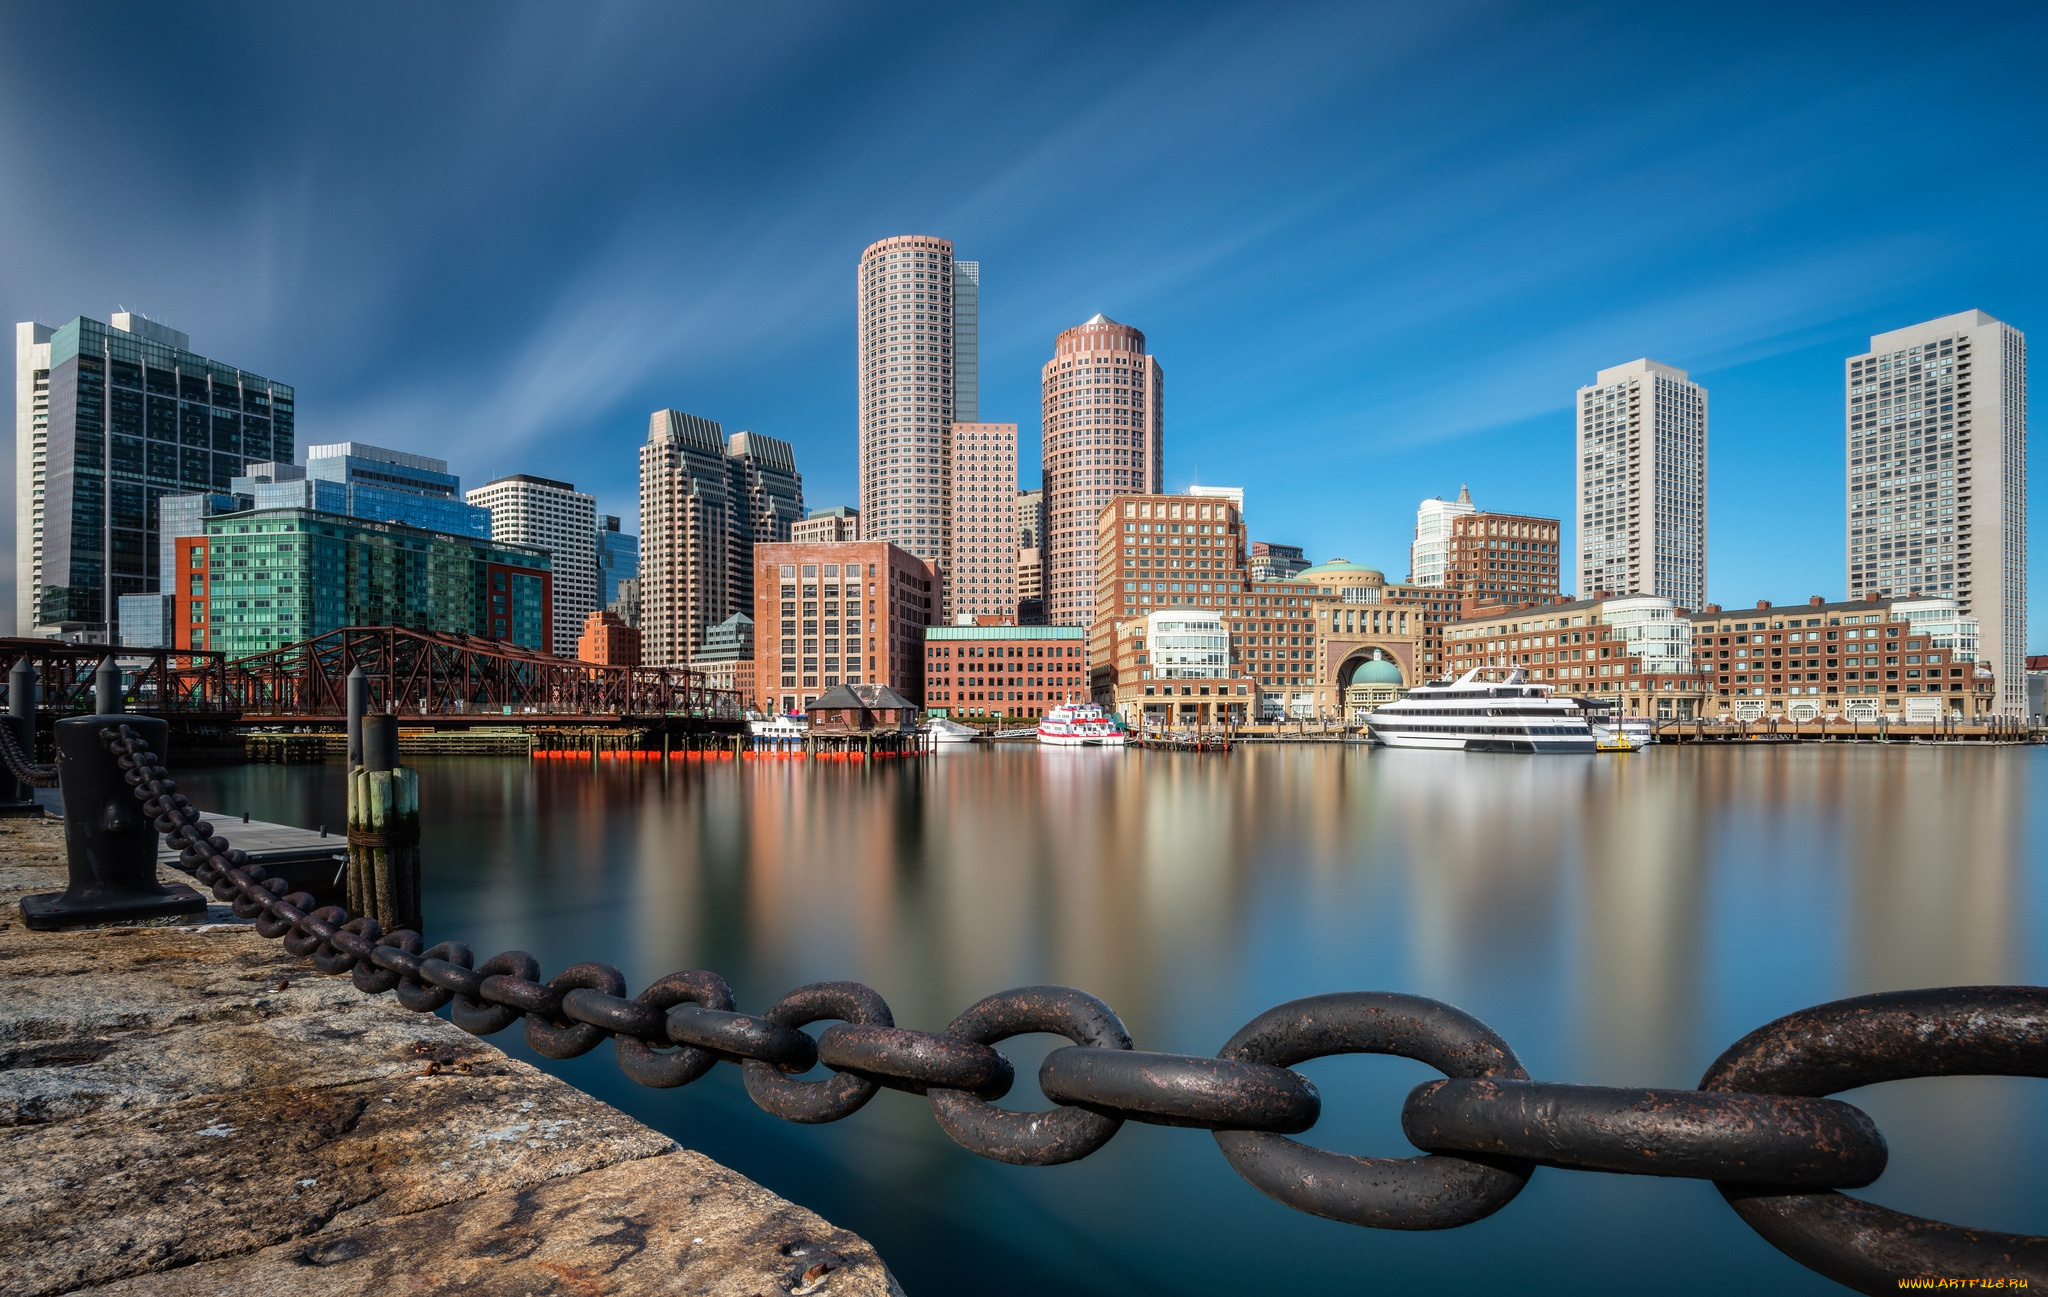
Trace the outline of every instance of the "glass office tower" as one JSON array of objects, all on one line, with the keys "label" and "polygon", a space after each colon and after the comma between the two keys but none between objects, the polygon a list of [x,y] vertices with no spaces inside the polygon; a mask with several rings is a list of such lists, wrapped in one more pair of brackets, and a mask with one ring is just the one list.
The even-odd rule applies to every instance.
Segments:
[{"label": "glass office tower", "polygon": [[158,593],[160,563],[159,502],[165,495],[225,490],[247,460],[290,460],[295,456],[293,388],[191,353],[187,335],[124,311],[109,325],[82,316],[48,333],[47,367],[17,376],[34,384],[35,425],[17,448],[17,475],[45,486],[17,522],[17,580],[28,593],[25,632],[111,643],[117,636],[115,604],[121,595]]},{"label": "glass office tower", "polygon": [[346,504],[341,511],[355,517],[398,522],[411,526],[463,536],[489,538],[493,535],[489,508],[466,503],[458,475],[450,474],[445,460],[353,442],[308,446],[304,477],[310,481],[340,484],[347,488]]},{"label": "glass office tower", "polygon": [[619,600],[619,582],[636,578],[639,570],[639,537],[621,530],[621,519],[614,515],[604,515],[597,531],[597,558],[599,573],[599,607],[608,607]]}]

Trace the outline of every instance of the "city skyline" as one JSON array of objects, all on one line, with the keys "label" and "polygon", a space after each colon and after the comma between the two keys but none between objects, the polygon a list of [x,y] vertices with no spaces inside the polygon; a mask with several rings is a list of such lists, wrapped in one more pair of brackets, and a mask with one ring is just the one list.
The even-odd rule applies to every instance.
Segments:
[{"label": "city skyline", "polygon": [[[844,156],[804,182],[841,188],[821,213],[778,180],[712,226],[696,216],[656,229],[662,184],[575,172],[564,185],[549,130],[499,179],[433,165],[446,151],[501,139],[428,83],[404,92],[421,131],[412,152],[378,161],[299,107],[283,76],[170,95],[142,55],[168,38],[188,70],[210,66],[208,22],[176,34],[52,13],[23,20],[50,58],[9,64],[7,108],[25,122],[87,55],[170,103],[172,127],[202,133],[260,103],[256,156],[326,158],[314,172],[263,165],[204,192],[137,154],[146,199],[112,227],[90,212],[109,182],[58,164],[57,145],[115,110],[88,103],[75,123],[15,145],[50,183],[38,210],[0,209],[14,243],[39,249],[0,289],[14,320],[56,321],[129,303],[299,391],[304,440],[393,442],[447,457],[470,482],[523,471],[575,480],[607,510],[633,518],[633,452],[652,408],[704,410],[795,444],[815,499],[855,500],[854,354],[845,335],[845,268],[863,245],[900,230],[930,230],[971,251],[980,267],[978,417],[1019,423],[1020,462],[1042,449],[1027,403],[1050,337],[1094,312],[1137,323],[1177,373],[1168,490],[1202,477],[1243,483],[1256,538],[1398,569],[1415,500],[1463,482],[1503,509],[1575,520],[1570,393],[1590,372],[1648,354],[1684,369],[1714,396],[1708,599],[1845,593],[1839,368],[1878,334],[1975,308],[2027,332],[2043,314],[2043,259],[2023,237],[2040,183],[2011,165],[2043,128],[2041,104],[2011,91],[2040,18],[1987,20],[1911,41],[1883,22],[1846,37],[1821,16],[1799,16],[1766,53],[1746,50],[1739,18],[1656,17],[1658,36],[1687,51],[1676,67],[1608,76],[1606,109],[1581,108],[1585,79],[1544,65],[1603,20],[1517,17],[1478,54],[1460,51],[1478,15],[1186,17],[1140,61],[1134,90],[1086,92],[1133,32],[1109,29],[1026,78],[1004,61],[989,76],[1027,101],[1001,110],[979,100],[938,130],[937,157],[871,182],[861,168],[910,159],[905,146],[866,143],[868,128],[930,105],[920,96],[849,103]],[[759,109],[602,98],[628,52],[686,39],[680,32],[558,27],[532,16],[508,20],[465,75],[487,76],[566,43],[594,69],[545,103],[572,135],[608,114],[589,151],[605,163]],[[402,55],[267,17],[254,25],[283,68],[326,56],[354,123]],[[1933,140],[1989,178],[1968,206],[1910,194],[1867,203],[1870,164]],[[1411,86],[1377,40],[1455,86],[1499,83],[1398,151],[1368,142]],[[685,183],[723,185],[826,138],[784,119],[680,166]],[[1091,123],[1139,93],[1231,131],[1160,133],[1139,152]],[[774,69],[758,30],[688,35],[723,47],[746,76]],[[460,183],[518,221],[466,207],[399,232],[397,216],[436,205]],[[1057,20],[1013,18],[935,42],[1047,39]],[[1316,48],[1288,69],[1218,89],[1261,50],[1298,49],[1312,29]],[[464,327],[444,335],[392,325],[432,303],[460,302]],[[867,42],[852,38],[844,58],[804,44],[828,87],[850,83]],[[321,213],[388,181],[393,195],[346,230]],[[1086,191],[1106,203],[1097,221],[1046,220]],[[1359,480],[1397,485],[1388,508],[1359,508]],[[1513,141],[1490,135],[1491,112],[1523,100]],[[197,268],[234,248],[250,273],[207,278]],[[1614,147],[1638,135],[1656,137],[1662,158]],[[132,243],[108,237],[141,218],[158,228]],[[1648,194],[1627,219],[1610,215],[1623,195]],[[1108,167],[1143,178],[1101,193]],[[442,258],[459,228],[476,250]],[[545,178],[586,216],[539,192]],[[1298,127],[1298,148],[1265,147]]]}]

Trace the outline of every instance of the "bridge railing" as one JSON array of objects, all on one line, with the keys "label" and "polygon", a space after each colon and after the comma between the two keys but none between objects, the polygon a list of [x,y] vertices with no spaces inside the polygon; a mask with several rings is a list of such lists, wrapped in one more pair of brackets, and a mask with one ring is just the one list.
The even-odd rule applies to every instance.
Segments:
[{"label": "bridge railing", "polygon": [[345,713],[347,676],[359,666],[368,678],[371,710],[416,717],[545,716],[685,716],[736,721],[742,714],[736,692],[711,688],[702,673],[678,667],[611,666],[558,657],[501,641],[398,627],[347,627],[312,639],[226,664],[226,690],[234,709],[246,717],[341,718]]}]

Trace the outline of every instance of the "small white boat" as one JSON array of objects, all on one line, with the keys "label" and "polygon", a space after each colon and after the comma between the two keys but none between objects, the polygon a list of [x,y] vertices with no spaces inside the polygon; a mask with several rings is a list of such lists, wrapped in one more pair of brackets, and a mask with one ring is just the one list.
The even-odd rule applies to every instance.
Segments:
[{"label": "small white boat", "polygon": [[1596,737],[1603,739],[1616,739],[1627,742],[1630,750],[1639,750],[1657,741],[1653,723],[1648,717],[1622,716],[1607,720],[1595,717],[1592,722]]},{"label": "small white boat", "polygon": [[935,745],[945,745],[971,743],[979,736],[979,732],[972,727],[961,724],[944,717],[933,717],[922,727]]},{"label": "small white boat", "polygon": [[1085,703],[1067,703],[1054,708],[1041,719],[1037,728],[1037,742],[1042,745],[1069,747],[1089,746],[1104,747],[1123,747],[1128,739],[1125,731],[1097,705]]},{"label": "small white boat", "polygon": [[1586,710],[1577,699],[1553,696],[1552,686],[1530,683],[1519,666],[1502,683],[1480,681],[1477,668],[1455,681],[1443,680],[1416,687],[1403,697],[1365,712],[1364,720],[1375,740],[1388,747],[1503,753],[1589,753],[1596,750],[1596,738]]},{"label": "small white boat", "polygon": [[1610,699],[1583,697],[1576,700],[1587,719],[1600,751],[1637,752],[1656,742],[1654,722],[1648,717],[1619,714]]},{"label": "small white boat", "polygon": [[755,739],[773,742],[801,742],[808,732],[807,718],[798,712],[785,715],[753,718],[750,722],[750,732]]}]

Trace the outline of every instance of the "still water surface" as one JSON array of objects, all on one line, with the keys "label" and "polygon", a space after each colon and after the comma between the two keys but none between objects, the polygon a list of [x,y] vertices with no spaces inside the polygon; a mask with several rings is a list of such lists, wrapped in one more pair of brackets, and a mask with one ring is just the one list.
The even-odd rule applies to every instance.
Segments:
[{"label": "still water surface", "polygon": [[[986,993],[1045,981],[1088,988],[1120,1013],[1140,1048],[1210,1054],[1245,1020],[1284,1000],[1339,989],[1394,989],[1451,1001],[1494,1026],[1538,1078],[1618,1085],[1691,1086],[1725,1045],[1781,1013],[1849,994],[1934,985],[2048,981],[2048,837],[2035,793],[2048,792],[2048,750],[1950,748],[1659,750],[1628,758],[1520,758],[1312,747],[1198,756],[1005,748],[865,765],[758,762],[635,766],[437,758],[421,762],[429,938],[532,951],[548,972],[587,958],[619,964],[634,989],[669,970],[717,969],[755,1012],[804,981],[857,978],[884,993],[900,1025],[934,1030]],[[857,1116],[829,1128],[785,1126],[752,1108],[732,1067],[683,1090],[647,1091],[621,1079],[606,1047],[580,1060],[539,1059],[510,1031],[495,1042],[872,1240],[914,1297],[938,1293],[1555,1292],[1839,1292],[1752,1237],[1708,1184],[1539,1170],[1517,1201],[1481,1224],[1435,1235],[1366,1231],[1288,1212],[1236,1179],[1204,1133],[1127,1125],[1101,1154],[1067,1167],[1027,1170],[981,1161],[949,1143],[916,1097],[885,1091]],[[2035,1079],[1965,1078],[1895,1083],[1847,1095],[1875,1115],[1892,1144],[1892,1167],[1865,1197],[1961,1223],[2048,1234],[2048,1086]],[[1348,1152],[1406,1155],[1397,1117],[1405,1091],[1436,1073],[1404,1060],[1352,1057],[1305,1063],[1326,1101],[1312,1141]],[[200,806],[302,825],[343,823],[340,768],[252,766],[181,771]],[[1040,1106],[1032,1079],[1050,1037],[1010,1041],[1020,1080],[1008,1106]]]}]

